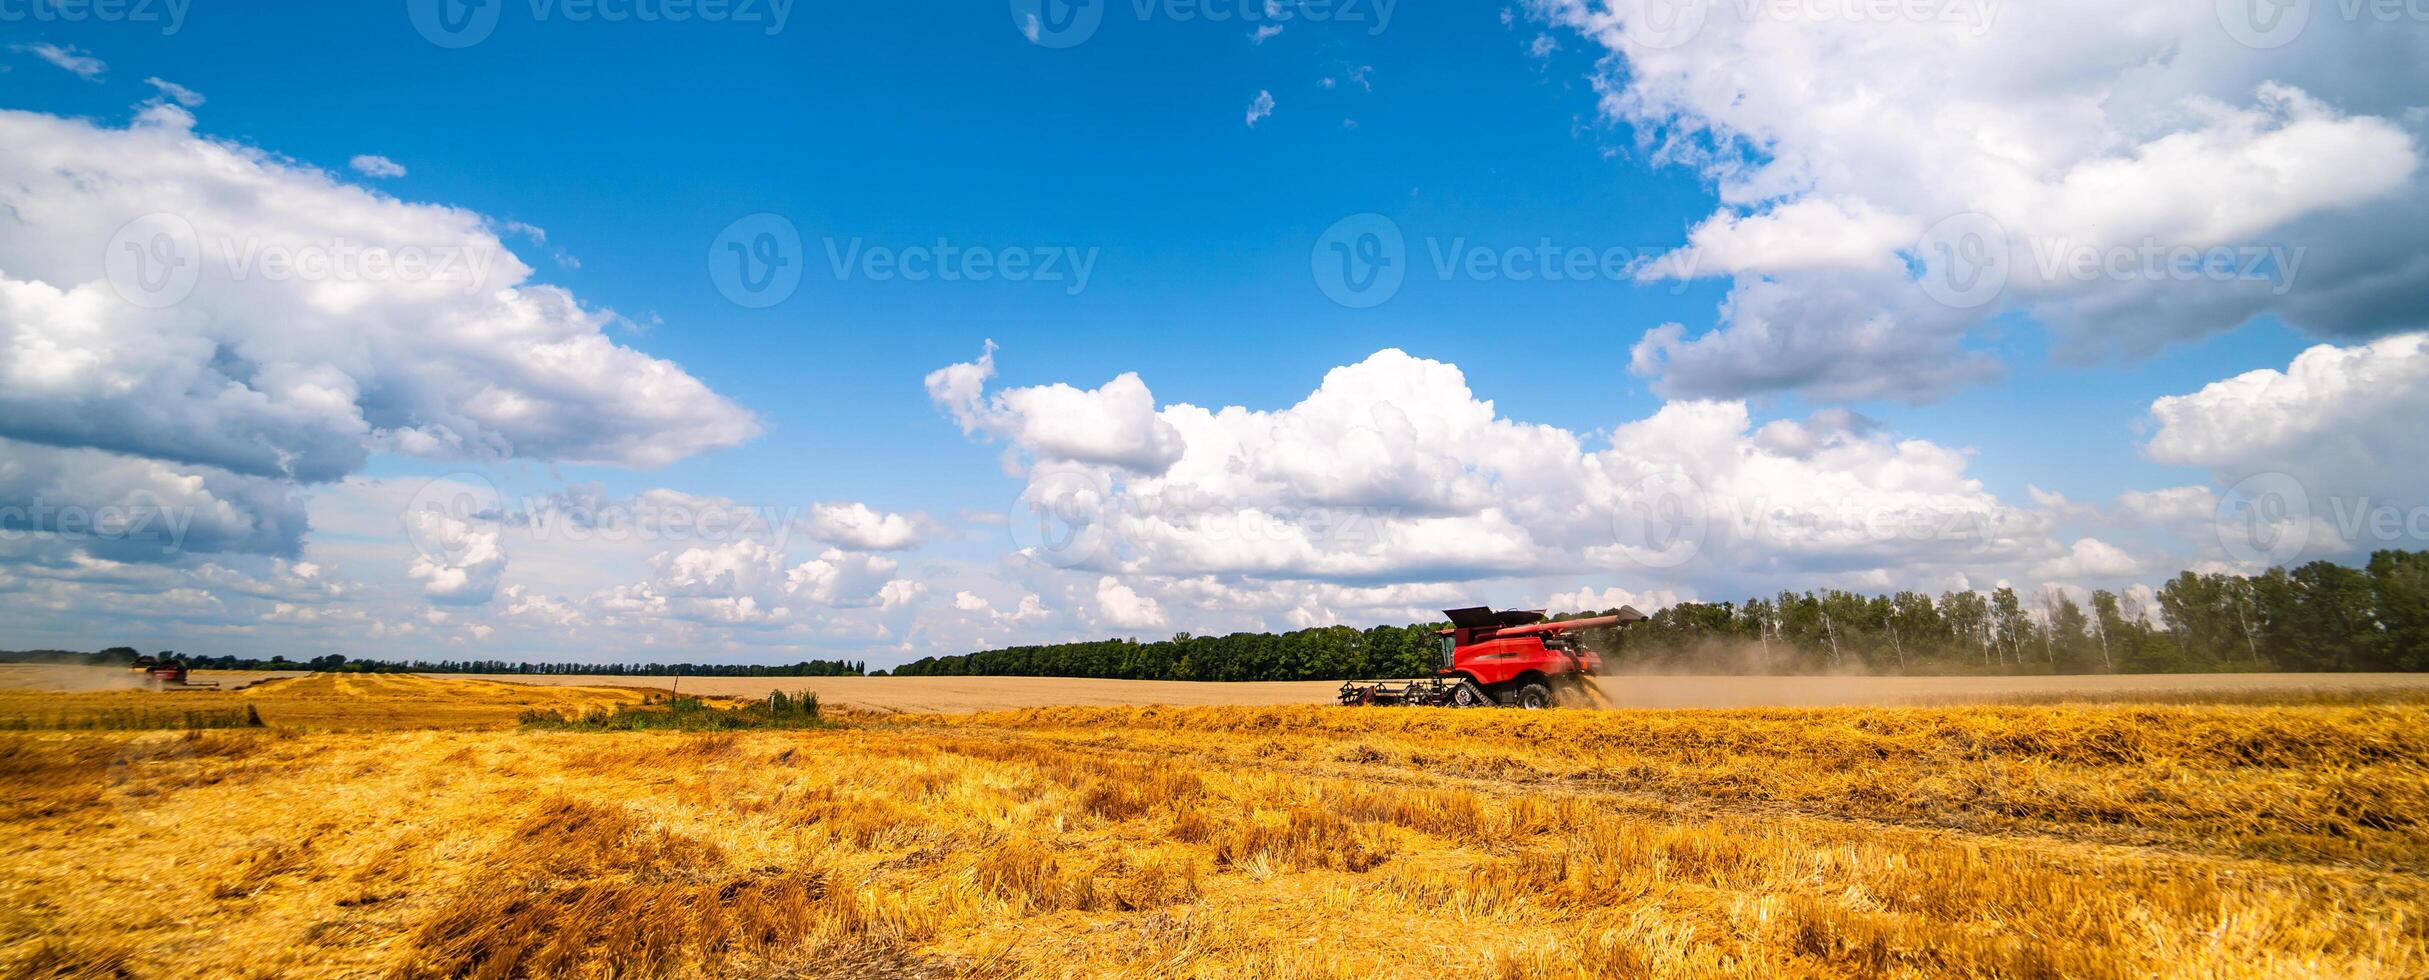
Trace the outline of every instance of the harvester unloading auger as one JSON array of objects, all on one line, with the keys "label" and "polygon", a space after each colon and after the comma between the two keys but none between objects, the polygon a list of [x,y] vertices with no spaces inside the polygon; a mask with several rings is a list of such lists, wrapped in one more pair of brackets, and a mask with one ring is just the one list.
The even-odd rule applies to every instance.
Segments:
[{"label": "harvester unloading auger", "polygon": [[1493,610],[1488,606],[1444,611],[1453,626],[1438,633],[1442,659],[1434,677],[1408,681],[1356,681],[1344,683],[1338,695],[1342,705],[1400,705],[1478,707],[1492,705],[1543,708],[1557,703],[1600,704],[1603,698],[1593,679],[1602,667],[1599,655],[1583,646],[1577,634],[1588,629],[1619,627],[1649,618],[1632,607],[1623,607],[1616,615],[1552,622],[1541,611]]}]

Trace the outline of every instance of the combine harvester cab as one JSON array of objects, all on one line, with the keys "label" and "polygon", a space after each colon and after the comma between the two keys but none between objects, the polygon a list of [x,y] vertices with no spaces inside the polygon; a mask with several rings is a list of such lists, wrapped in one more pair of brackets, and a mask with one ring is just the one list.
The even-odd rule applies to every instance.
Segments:
[{"label": "combine harvester cab", "polygon": [[1444,656],[1435,677],[1410,681],[1356,681],[1344,683],[1338,697],[1343,706],[1402,705],[1476,707],[1492,705],[1543,708],[1558,702],[1595,703],[1600,696],[1591,679],[1601,671],[1600,657],[1580,643],[1578,634],[1587,629],[1618,627],[1649,618],[1632,607],[1623,607],[1617,615],[1554,622],[1547,621],[1543,612],[1476,607],[1444,611],[1452,626],[1438,634]]}]

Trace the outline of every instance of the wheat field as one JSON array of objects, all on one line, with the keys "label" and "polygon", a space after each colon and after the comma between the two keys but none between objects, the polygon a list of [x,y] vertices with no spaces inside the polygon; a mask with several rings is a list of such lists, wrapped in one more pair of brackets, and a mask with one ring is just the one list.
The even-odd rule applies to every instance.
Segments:
[{"label": "wheat field", "polygon": [[[164,696],[251,703],[268,727],[204,731],[0,732],[0,976],[1643,976],[2421,976],[2429,965],[2429,708],[2414,701],[2285,704],[2117,703],[1947,707],[1515,712],[1311,707],[1051,708],[959,715],[846,715],[824,730],[718,733],[542,731],[515,727],[523,711],[632,705],[641,691],[320,674],[235,693]],[[85,710],[84,699],[145,695],[0,696],[0,714]]]}]

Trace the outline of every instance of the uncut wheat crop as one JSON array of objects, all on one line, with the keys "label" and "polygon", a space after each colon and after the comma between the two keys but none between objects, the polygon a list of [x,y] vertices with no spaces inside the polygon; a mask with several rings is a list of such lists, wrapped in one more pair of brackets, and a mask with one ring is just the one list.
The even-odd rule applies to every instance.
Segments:
[{"label": "uncut wheat crop", "polygon": [[124,710],[127,694],[0,698],[0,714],[45,721],[0,735],[0,975],[17,976],[1600,976],[2421,976],[2429,959],[2429,708],[2418,704],[2080,704],[1864,709],[1517,712],[1309,707],[1069,708],[964,715],[832,717],[823,729],[699,733],[526,727],[527,713],[644,710],[642,691],[318,675],[242,692],[175,696],[181,708],[255,707],[264,726],[187,731],[69,730],[76,710]]}]

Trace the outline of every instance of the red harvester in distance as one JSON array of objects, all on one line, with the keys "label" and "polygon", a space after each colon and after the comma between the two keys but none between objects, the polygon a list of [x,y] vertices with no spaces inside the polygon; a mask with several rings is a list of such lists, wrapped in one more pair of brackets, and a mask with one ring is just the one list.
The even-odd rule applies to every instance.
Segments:
[{"label": "red harvester in distance", "polygon": [[1599,656],[1579,643],[1579,631],[1621,626],[1649,618],[1632,607],[1623,607],[1616,615],[1552,622],[1540,611],[1495,611],[1488,606],[1444,611],[1453,626],[1438,633],[1443,657],[1434,677],[1410,681],[1347,682],[1338,693],[1342,705],[1411,705],[1472,707],[1492,705],[1544,708],[1564,698],[1574,703],[1592,702],[1599,694],[1591,680],[1602,668]]}]

